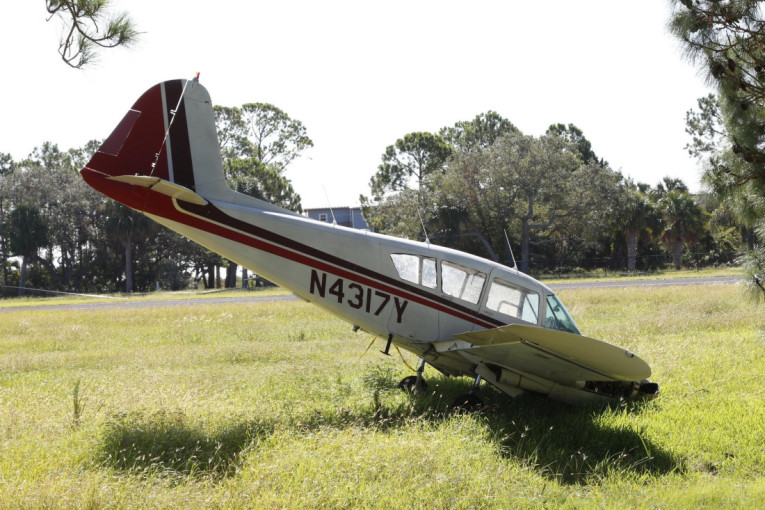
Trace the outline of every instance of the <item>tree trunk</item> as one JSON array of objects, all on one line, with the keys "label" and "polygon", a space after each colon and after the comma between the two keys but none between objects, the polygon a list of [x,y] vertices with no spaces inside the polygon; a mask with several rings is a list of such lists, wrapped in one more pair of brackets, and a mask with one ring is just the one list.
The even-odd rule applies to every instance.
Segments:
[{"label": "tree trunk", "polygon": [[527,218],[523,218],[522,221],[521,244],[521,252],[520,271],[524,273],[528,273],[529,265],[529,221]]},{"label": "tree trunk", "polygon": [[126,293],[131,293],[133,289],[133,281],[132,252],[130,240],[125,243],[125,266],[126,288]]},{"label": "tree trunk", "polygon": [[19,298],[25,296],[25,288],[27,273],[27,256],[22,257],[22,261],[20,279],[18,293]]},{"label": "tree trunk", "polygon": [[241,285],[244,289],[248,288],[248,271],[243,265],[242,270],[242,285]]},{"label": "tree trunk", "polygon": [[212,264],[208,266],[207,271],[207,275],[208,275],[206,284],[206,288],[215,288],[215,268],[213,264]]},{"label": "tree trunk", "polygon": [[221,269],[219,265],[215,265],[215,277],[216,275],[215,281],[216,283],[215,288],[220,289],[222,286],[221,276],[220,269]]},{"label": "tree trunk", "polygon": [[683,240],[676,240],[673,245],[673,253],[674,265],[676,270],[680,270],[682,263],[682,256]]},{"label": "tree trunk", "polygon": [[236,278],[238,266],[235,262],[229,262],[227,269],[227,273],[225,287],[228,288],[236,288]]},{"label": "tree trunk", "polygon": [[534,216],[534,210],[533,197],[529,199],[526,217],[522,217],[521,248],[521,258],[520,271],[524,273],[528,273],[530,262],[529,260],[530,256],[529,252],[530,234],[530,227],[529,223]]},{"label": "tree trunk", "polygon": [[627,231],[627,249],[628,267],[628,271],[632,272],[636,271],[636,262],[637,244],[638,232]]}]

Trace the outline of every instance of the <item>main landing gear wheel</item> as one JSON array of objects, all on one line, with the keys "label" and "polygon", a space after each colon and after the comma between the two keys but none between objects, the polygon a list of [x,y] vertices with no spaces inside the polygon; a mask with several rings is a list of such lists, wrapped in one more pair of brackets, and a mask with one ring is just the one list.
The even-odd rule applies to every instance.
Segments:
[{"label": "main landing gear wheel", "polygon": [[402,379],[398,385],[398,388],[409,393],[414,394],[427,391],[428,387],[427,382],[423,379],[419,377],[419,385],[418,382],[418,376],[412,375],[413,376],[408,376]]},{"label": "main landing gear wheel", "polygon": [[479,388],[480,383],[482,379],[481,375],[477,375],[471,389],[468,393],[460,395],[454,400],[450,406],[451,411],[455,413],[466,413],[475,412],[481,410],[483,406],[483,402],[476,394]]},{"label": "main landing gear wheel", "polygon": [[468,393],[460,395],[454,400],[450,406],[451,411],[455,413],[469,413],[481,410],[484,404],[482,400],[476,395],[472,393]]}]

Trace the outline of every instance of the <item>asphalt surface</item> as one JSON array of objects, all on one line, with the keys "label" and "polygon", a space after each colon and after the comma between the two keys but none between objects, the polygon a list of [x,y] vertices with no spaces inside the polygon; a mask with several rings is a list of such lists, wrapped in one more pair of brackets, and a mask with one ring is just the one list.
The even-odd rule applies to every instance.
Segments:
[{"label": "asphalt surface", "polygon": [[585,280],[568,283],[562,283],[550,284],[547,286],[554,290],[596,288],[614,288],[638,286],[643,287],[674,286],[702,285],[717,284],[735,284],[741,281],[741,277],[691,277],[687,278],[646,279],[642,280],[627,280],[595,281],[589,282]]},{"label": "asphalt surface", "polygon": [[[232,304],[283,301],[295,301],[299,299],[292,295],[258,296],[247,295],[245,296],[200,298],[192,299],[162,300],[133,301],[117,299],[108,302],[53,305],[39,305],[0,307],[0,314],[13,312],[66,311],[90,311],[114,309],[121,309],[125,310],[160,307],[172,307],[217,304],[227,303]],[[697,278],[649,279],[642,280],[576,281],[578,282],[547,284],[554,291],[569,289],[602,288],[677,286],[721,284],[726,285],[734,284],[740,281],[740,277],[701,277]]]}]

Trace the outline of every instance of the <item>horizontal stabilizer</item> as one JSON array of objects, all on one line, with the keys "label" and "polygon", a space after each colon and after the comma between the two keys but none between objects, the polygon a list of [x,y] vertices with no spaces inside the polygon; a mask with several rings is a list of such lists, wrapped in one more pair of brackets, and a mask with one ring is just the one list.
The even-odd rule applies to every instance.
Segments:
[{"label": "horizontal stabilizer", "polygon": [[191,190],[183,186],[155,177],[140,175],[120,175],[107,178],[111,180],[126,183],[147,188],[170,197],[199,205],[205,205],[209,202]]},{"label": "horizontal stabilizer", "polygon": [[498,355],[506,366],[562,382],[576,380],[614,380],[639,381],[648,378],[651,374],[650,366],[634,354],[621,348],[602,341],[571,333],[533,326],[509,325],[498,328],[458,334],[454,338],[471,344],[470,354],[489,360]]}]

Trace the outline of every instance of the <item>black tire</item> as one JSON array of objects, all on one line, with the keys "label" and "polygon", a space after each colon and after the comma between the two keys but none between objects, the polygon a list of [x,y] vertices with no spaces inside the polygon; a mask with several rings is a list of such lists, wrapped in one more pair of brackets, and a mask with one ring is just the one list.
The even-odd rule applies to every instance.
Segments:
[{"label": "black tire", "polygon": [[457,413],[469,413],[481,410],[483,406],[483,401],[475,394],[468,393],[460,395],[456,398],[455,398],[450,407],[451,411]]},{"label": "black tire", "polygon": [[403,378],[398,385],[398,388],[409,393],[414,394],[419,392],[423,392],[427,391],[428,387],[427,382],[421,378],[418,386],[417,383],[417,376],[408,376]]}]

